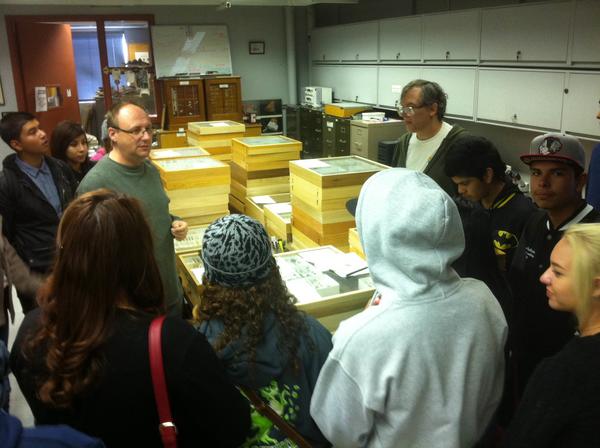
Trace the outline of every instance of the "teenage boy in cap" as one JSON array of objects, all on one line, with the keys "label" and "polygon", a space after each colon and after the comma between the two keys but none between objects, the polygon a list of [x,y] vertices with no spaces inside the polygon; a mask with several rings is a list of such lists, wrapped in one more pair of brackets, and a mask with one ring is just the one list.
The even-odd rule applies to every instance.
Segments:
[{"label": "teenage boy in cap", "polygon": [[476,136],[466,136],[461,138],[452,145],[445,159],[444,173],[458,186],[458,193],[467,200],[479,205],[488,212],[490,219],[490,242],[495,254],[500,270],[506,271],[510,264],[520,236],[527,220],[535,210],[533,203],[519,191],[517,187],[505,176],[506,165],[492,142],[482,137]]},{"label": "teenage boy in cap", "polygon": [[566,229],[572,224],[600,222],[600,213],[582,199],[582,190],[586,183],[585,154],[581,143],[573,136],[557,133],[548,133],[532,139],[529,154],[521,155],[521,160],[530,166],[531,176],[531,192],[535,202],[541,210],[533,214],[527,222],[511,265],[509,279],[515,298],[515,353],[517,364],[517,386],[521,394],[529,377],[542,358],[555,355],[574,334],[575,326],[570,314],[552,310],[548,305],[545,287],[538,279],[550,264],[550,254]]},{"label": "teenage boy in cap", "polygon": [[[52,262],[55,248],[55,236],[62,213],[74,196],[76,183],[71,170],[64,162],[48,156],[49,148],[47,135],[39,126],[38,120],[28,112],[14,112],[6,115],[0,122],[0,137],[16,152],[3,159],[3,170],[0,174],[0,213],[3,218],[3,232],[7,239],[30,269],[41,274],[46,274]],[[26,313],[35,306],[35,297],[20,293],[19,298]]]}]

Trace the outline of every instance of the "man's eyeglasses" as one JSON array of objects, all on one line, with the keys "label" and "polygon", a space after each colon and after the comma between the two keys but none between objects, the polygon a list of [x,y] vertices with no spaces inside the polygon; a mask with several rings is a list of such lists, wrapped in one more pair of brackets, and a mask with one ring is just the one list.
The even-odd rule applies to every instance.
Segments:
[{"label": "man's eyeglasses", "polygon": [[427,106],[424,104],[420,106],[408,106],[404,107],[400,106],[397,109],[399,115],[402,116],[412,116],[415,114],[415,110],[422,108]]},{"label": "man's eyeglasses", "polygon": [[155,132],[152,127],[136,127],[128,130],[120,128],[116,126],[110,126],[117,130],[124,132],[133,136],[136,138],[142,138],[145,132],[146,134],[147,132],[150,137],[153,137]]}]

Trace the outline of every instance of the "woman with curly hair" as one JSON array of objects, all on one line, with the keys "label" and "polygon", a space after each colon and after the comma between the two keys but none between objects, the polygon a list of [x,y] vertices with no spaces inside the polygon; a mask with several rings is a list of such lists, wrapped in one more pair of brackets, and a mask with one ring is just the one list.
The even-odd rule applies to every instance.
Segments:
[{"label": "woman with curly hair", "polygon": [[50,141],[50,146],[53,156],[67,163],[79,183],[87,173],[96,163],[89,159],[88,152],[88,142],[86,134],[80,124],[72,121],[65,120],[60,122],[53,131]]},{"label": "woman with curly hair", "polygon": [[[309,414],[311,396],[320,370],[332,346],[330,333],[318,322],[295,308],[295,299],[287,290],[272,254],[270,241],[263,226],[245,215],[228,215],[212,223],[204,234],[202,252],[204,268],[203,289],[201,303],[194,308],[194,317],[200,323],[199,329],[210,341],[234,383],[255,391],[306,439],[315,447],[328,445]],[[255,411],[252,412],[253,431],[243,446],[288,446],[285,435]]]},{"label": "woman with curly hair", "polygon": [[[102,439],[108,447],[162,447],[149,363],[148,330],[151,320],[165,312],[162,282],[153,253],[152,235],[139,202],[132,198],[104,189],[82,195],[67,208],[62,217],[57,236],[57,254],[52,274],[39,298],[39,308],[26,315],[12,350],[11,366],[38,424],[67,424],[85,433]],[[231,447],[244,442],[250,425],[249,408],[246,400],[231,383],[207,340],[186,322],[178,318],[167,317],[162,328],[163,363],[174,422],[177,427],[180,447],[192,446]]]},{"label": "woman with curly hair", "polygon": [[548,304],[553,310],[574,313],[578,324],[578,334],[555,355],[542,361],[535,370],[528,383],[516,414],[508,429],[504,447],[600,447],[600,432],[598,428],[600,415],[600,224],[580,224],[570,226],[552,251],[549,267],[540,278],[546,289]]}]

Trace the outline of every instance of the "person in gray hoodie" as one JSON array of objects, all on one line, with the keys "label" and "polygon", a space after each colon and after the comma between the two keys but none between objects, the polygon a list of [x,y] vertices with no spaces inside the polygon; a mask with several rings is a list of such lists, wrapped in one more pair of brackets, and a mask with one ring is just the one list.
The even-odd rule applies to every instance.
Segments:
[{"label": "person in gray hoodie", "polygon": [[377,294],[371,305],[361,313],[343,322],[334,336],[334,346],[319,375],[311,403],[311,414],[324,435],[334,446],[347,448],[358,447],[472,447],[483,435],[493,417],[501,397],[504,373],[504,347],[507,335],[507,324],[498,302],[483,282],[458,276],[451,266],[464,250],[464,237],[459,214],[453,201],[428,175],[402,168],[394,168],[377,173],[364,184],[357,205],[357,225]]}]

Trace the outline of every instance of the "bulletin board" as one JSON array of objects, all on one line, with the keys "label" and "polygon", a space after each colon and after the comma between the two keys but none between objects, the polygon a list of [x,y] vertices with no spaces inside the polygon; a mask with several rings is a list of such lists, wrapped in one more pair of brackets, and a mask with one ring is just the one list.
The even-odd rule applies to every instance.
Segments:
[{"label": "bulletin board", "polygon": [[157,78],[185,76],[196,76],[208,74],[233,74],[232,70],[230,46],[227,28],[225,25],[180,25],[172,26],[163,25],[151,27],[152,39]]}]

